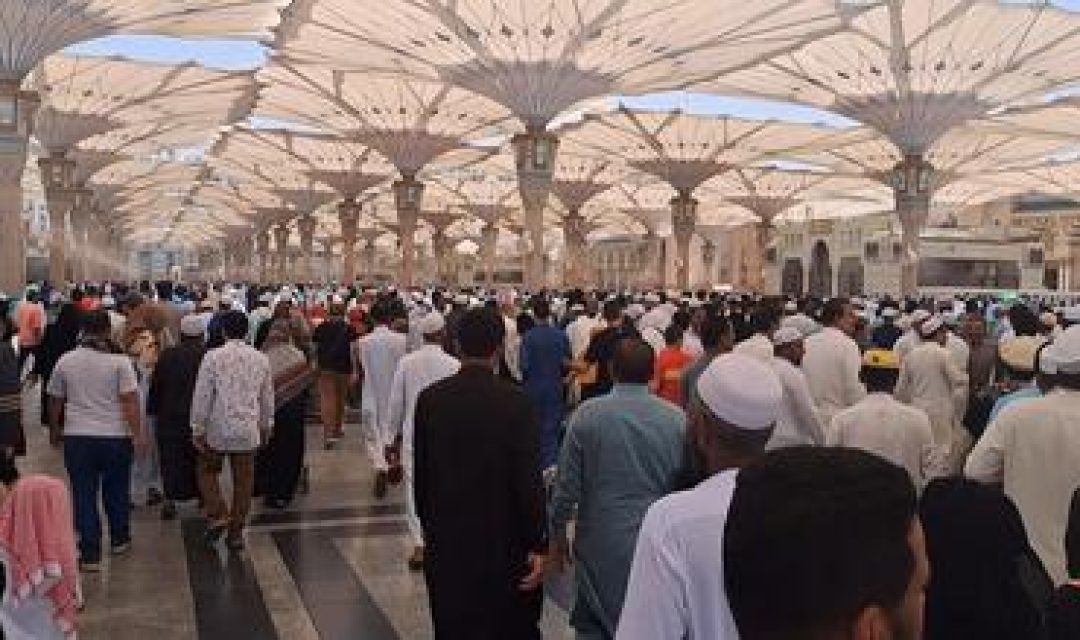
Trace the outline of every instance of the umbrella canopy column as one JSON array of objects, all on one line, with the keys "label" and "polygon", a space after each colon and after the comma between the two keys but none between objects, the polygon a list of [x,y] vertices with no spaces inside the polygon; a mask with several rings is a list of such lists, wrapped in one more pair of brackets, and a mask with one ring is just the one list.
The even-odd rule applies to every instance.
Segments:
[{"label": "umbrella canopy column", "polygon": [[565,260],[564,270],[564,285],[573,288],[586,286],[588,278],[586,273],[585,258],[587,247],[587,221],[580,211],[572,210],[564,219]]},{"label": "umbrella canopy column", "polygon": [[482,263],[484,274],[483,280],[484,284],[490,287],[494,285],[494,278],[497,265],[497,257],[496,253],[498,234],[498,229],[494,224],[489,222],[481,231],[481,251]]},{"label": "umbrella canopy column", "polygon": [[309,283],[315,281],[314,256],[314,236],[317,225],[317,221],[315,217],[311,215],[305,215],[297,219],[297,227],[300,241],[301,257],[301,271],[300,276],[302,280]]},{"label": "umbrella canopy column", "polygon": [[275,244],[275,254],[274,277],[278,283],[283,283],[287,281],[288,271],[288,249],[289,239],[291,231],[286,220],[278,222],[273,229],[274,240]]},{"label": "umbrella canopy column", "polygon": [[22,195],[21,182],[27,158],[27,148],[39,102],[36,93],[21,91],[19,80],[0,80],[0,291],[14,293],[25,284],[24,231],[22,217]]},{"label": "umbrella canopy column", "polygon": [[87,189],[74,189],[73,194],[73,204],[70,215],[70,220],[73,238],[72,249],[70,260],[73,279],[77,282],[85,282],[93,279],[90,262],[95,257],[95,245],[94,238],[96,234],[91,234],[92,222],[89,206],[93,193]]},{"label": "umbrella canopy column", "polygon": [[706,240],[703,246],[702,257],[705,275],[700,284],[707,289],[712,288],[716,281],[716,270],[715,272],[717,253],[717,247],[715,243],[710,240]]},{"label": "umbrella canopy column", "polygon": [[268,284],[270,275],[271,247],[271,240],[269,226],[258,231],[256,235],[256,251],[258,255],[258,280],[260,284]]},{"label": "umbrella canopy column", "polygon": [[519,192],[522,201],[524,220],[524,234],[527,239],[524,266],[525,287],[535,290],[544,287],[544,223],[543,216],[548,200],[554,176],[555,158],[559,144],[558,138],[542,129],[529,127],[525,133],[514,136],[512,143],[515,153]]},{"label": "umbrella canopy column", "polygon": [[68,215],[74,207],[75,197],[73,186],[75,163],[60,152],[53,152],[38,160],[45,192],[49,218],[50,241],[49,246],[49,280],[56,285],[67,281],[67,227]]},{"label": "umbrella canopy column", "polygon": [[682,191],[671,201],[672,211],[672,222],[676,248],[676,287],[683,291],[690,290],[690,244],[696,227],[698,201],[690,195],[690,191]]},{"label": "umbrella canopy column", "polygon": [[424,184],[416,180],[414,176],[407,175],[393,183],[393,191],[397,215],[401,253],[401,261],[400,286],[404,288],[410,288],[414,285],[416,266],[416,254],[415,237],[424,190]]},{"label": "umbrella canopy column", "polygon": [[365,243],[364,247],[363,260],[365,276],[371,284],[377,281],[377,259],[378,255],[377,251],[376,240],[385,232],[381,229],[372,227],[365,227],[361,232],[361,237]]},{"label": "umbrella canopy column", "polygon": [[356,247],[359,231],[358,227],[361,214],[361,205],[354,200],[348,199],[337,206],[343,244],[342,253],[343,260],[342,265],[342,280],[344,284],[351,285],[356,281],[357,271],[357,262]]},{"label": "umbrella canopy column", "polygon": [[925,228],[929,214],[932,193],[933,167],[922,155],[910,154],[894,167],[891,178],[895,199],[896,212],[901,224],[901,241],[903,249],[901,260],[901,293],[906,296],[917,294],[920,241],[920,233]]}]

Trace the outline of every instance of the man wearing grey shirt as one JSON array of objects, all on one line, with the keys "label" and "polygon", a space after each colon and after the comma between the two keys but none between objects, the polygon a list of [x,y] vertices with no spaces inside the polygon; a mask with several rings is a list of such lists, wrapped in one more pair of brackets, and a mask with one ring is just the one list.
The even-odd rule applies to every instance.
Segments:
[{"label": "man wearing grey shirt", "polygon": [[[249,510],[254,486],[254,466],[255,452],[268,438],[274,414],[273,382],[268,357],[244,342],[248,332],[248,318],[241,312],[229,311],[222,314],[220,322],[226,341],[223,346],[208,352],[202,361],[196,381],[191,412],[192,430],[196,448],[199,452],[199,483],[208,519],[207,544],[214,544],[227,532],[227,546],[236,552],[244,547],[242,536]],[[231,507],[227,506],[221,495],[219,480],[225,458],[229,459],[232,476],[233,493]]]},{"label": "man wearing grey shirt", "polygon": [[73,498],[75,523],[79,538],[80,568],[85,571],[100,571],[101,547],[101,526],[98,508],[99,492],[108,519],[111,548],[113,555],[125,554],[130,548],[130,482],[134,448],[144,454],[147,441],[139,410],[136,375],[131,362],[112,341],[110,317],[103,311],[94,311],[82,316],[82,331],[77,348],[59,358],[47,388],[52,443],[63,444],[65,466],[69,476]]}]

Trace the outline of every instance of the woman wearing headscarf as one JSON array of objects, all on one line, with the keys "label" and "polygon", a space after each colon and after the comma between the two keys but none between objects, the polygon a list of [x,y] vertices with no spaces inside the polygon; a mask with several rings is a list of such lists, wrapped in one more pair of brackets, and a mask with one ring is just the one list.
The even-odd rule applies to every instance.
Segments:
[{"label": "woman wearing headscarf", "polygon": [[34,360],[32,375],[41,380],[41,412],[40,421],[43,426],[48,426],[47,394],[46,390],[56,364],[62,355],[76,348],[81,326],[81,312],[74,303],[65,303],[61,307],[55,322],[46,327],[41,344]]},{"label": "woman wearing headscarf", "polygon": [[8,317],[0,316],[0,455],[26,455],[25,439],[22,424],[21,399],[22,401],[19,358],[15,351],[12,340],[16,329]]},{"label": "woman wearing headscarf", "polygon": [[10,458],[0,460],[0,559],[4,566],[5,585],[0,613],[4,636],[10,640],[51,640],[74,639],[76,635],[76,618],[81,602],[71,510],[66,487],[61,480],[42,475],[31,475],[20,479]]},{"label": "woman wearing headscarf", "polygon": [[994,640],[1039,639],[1043,632],[1042,614],[1053,589],[1050,579],[1030,545],[1018,510],[1008,497],[998,490],[966,479],[950,478],[933,481],[925,491],[919,508],[928,554],[933,571],[926,595],[926,640],[953,640],[963,638]]},{"label": "woman wearing headscarf", "polygon": [[294,497],[301,474],[305,448],[305,420],[309,389],[314,380],[314,373],[303,352],[294,345],[289,319],[277,319],[270,323],[262,348],[270,363],[274,388],[275,410],[273,431],[268,443],[258,452],[256,459],[256,494],[261,493],[267,506],[276,509],[285,509]]}]

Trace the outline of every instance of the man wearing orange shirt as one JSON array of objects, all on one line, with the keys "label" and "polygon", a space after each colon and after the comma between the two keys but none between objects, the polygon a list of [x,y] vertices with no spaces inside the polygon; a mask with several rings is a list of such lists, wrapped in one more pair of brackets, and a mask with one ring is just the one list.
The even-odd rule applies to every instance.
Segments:
[{"label": "man wearing orange shirt", "polygon": [[19,349],[18,360],[19,371],[21,372],[28,356],[36,351],[41,342],[45,326],[45,314],[43,305],[39,301],[38,293],[34,290],[29,290],[26,294],[25,299],[17,306],[15,319],[18,330],[18,345]]},{"label": "man wearing orange shirt", "polygon": [[683,330],[677,325],[673,324],[668,326],[664,333],[665,347],[656,357],[654,377],[650,386],[654,393],[673,404],[679,405],[681,398],[681,381],[683,370],[693,362],[693,357],[683,349]]}]

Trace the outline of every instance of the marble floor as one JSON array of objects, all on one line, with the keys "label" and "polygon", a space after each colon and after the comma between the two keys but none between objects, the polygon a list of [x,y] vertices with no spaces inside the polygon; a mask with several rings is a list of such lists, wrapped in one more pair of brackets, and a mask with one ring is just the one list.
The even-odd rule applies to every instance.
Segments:
[{"label": "marble floor", "polygon": [[[334,451],[322,451],[317,427],[309,427],[307,462],[310,470],[310,492],[299,497],[285,512],[254,512],[245,550],[241,555],[206,547],[202,540],[203,524],[193,507],[182,508],[179,520],[162,522],[157,511],[140,505],[133,513],[134,546],[129,556],[106,559],[103,573],[82,575],[86,607],[80,619],[80,638],[95,640],[267,639],[298,640],[367,640],[424,639],[432,636],[422,575],[409,572],[404,561],[410,547],[405,534],[404,505],[400,487],[393,488],[384,502],[372,499],[372,474],[361,447],[357,425],[349,424],[344,444]],[[29,455],[20,465],[22,472],[45,472],[64,478],[60,452],[51,448],[36,422],[37,409],[32,392],[27,399]],[[568,577],[550,580],[543,622],[544,638],[572,638],[567,622]]]}]

